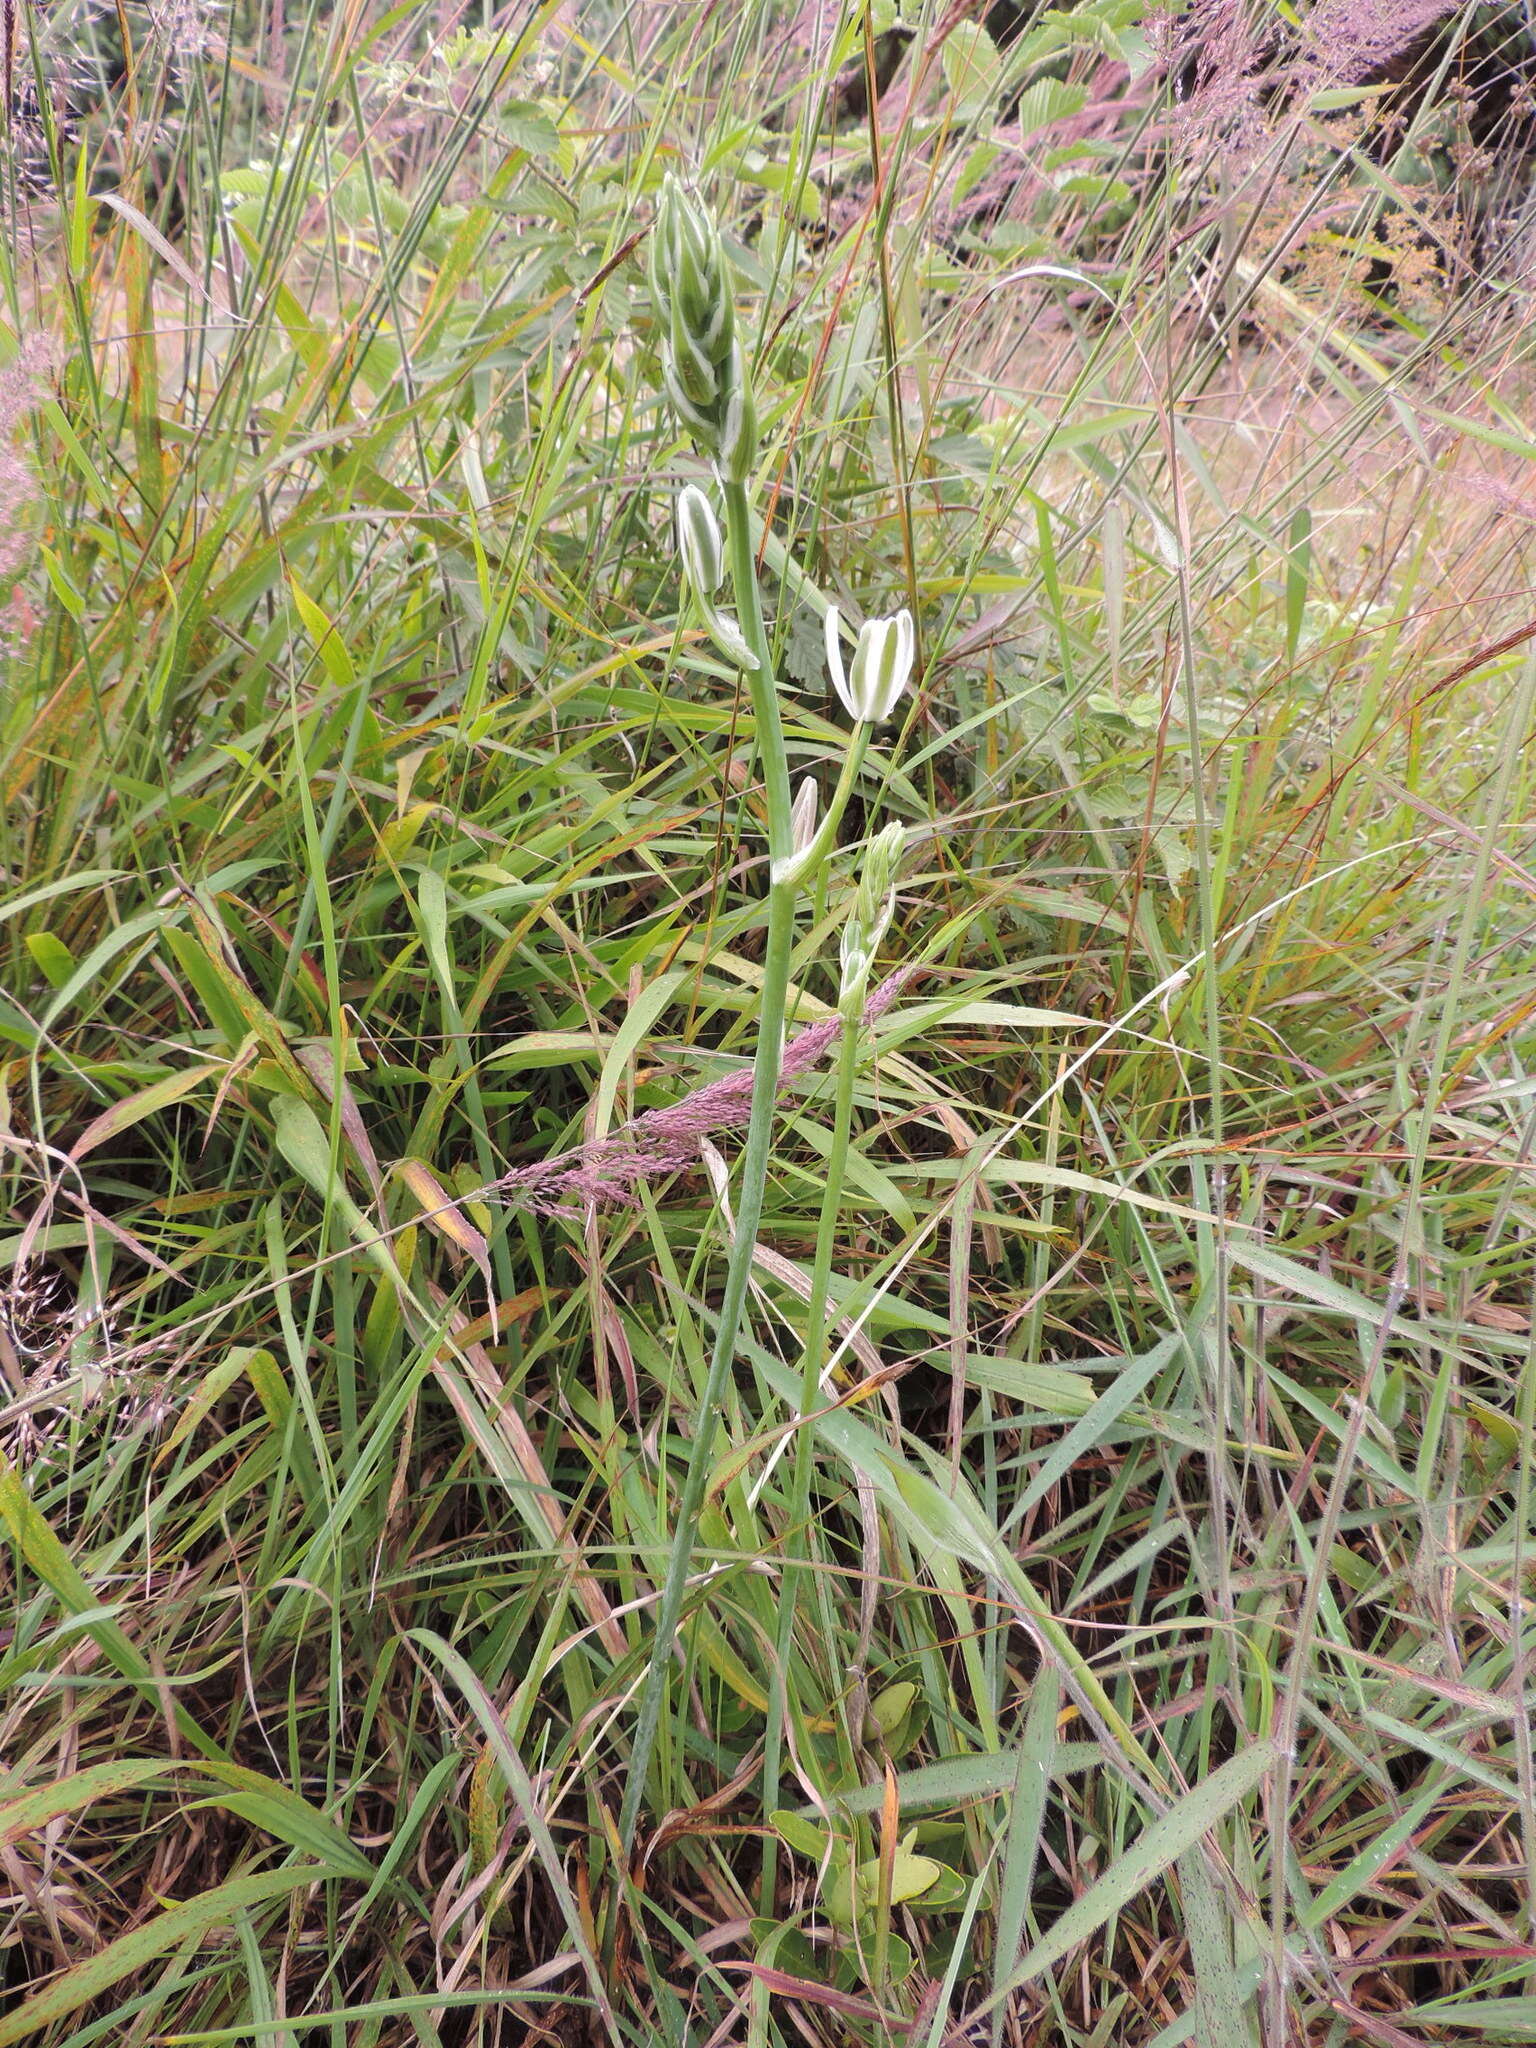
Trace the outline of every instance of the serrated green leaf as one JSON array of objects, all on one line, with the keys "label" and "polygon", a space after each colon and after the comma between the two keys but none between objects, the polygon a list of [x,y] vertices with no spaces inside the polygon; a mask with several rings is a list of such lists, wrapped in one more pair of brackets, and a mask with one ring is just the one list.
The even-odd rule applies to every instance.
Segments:
[{"label": "serrated green leaf", "polygon": [[1002,65],[997,47],[992,38],[979,23],[960,21],[953,26],[942,45],[941,60],[946,85],[952,97],[956,116],[965,119],[972,118],[983,111],[1002,77]]}]

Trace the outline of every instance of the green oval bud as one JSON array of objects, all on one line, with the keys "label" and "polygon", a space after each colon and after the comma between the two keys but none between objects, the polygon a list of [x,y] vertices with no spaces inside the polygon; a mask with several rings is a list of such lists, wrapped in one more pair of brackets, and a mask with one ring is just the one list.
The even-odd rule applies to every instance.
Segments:
[{"label": "green oval bud", "polygon": [[674,308],[668,340],[669,352],[666,368],[670,382],[675,381],[687,394],[692,405],[705,411],[717,406],[721,393],[721,382],[718,370],[688,329],[678,309]]},{"label": "green oval bud", "polygon": [[758,448],[758,426],[754,395],[739,344],[734,344],[724,370],[725,398],[723,417],[713,451],[721,477],[731,484],[745,484],[750,479]]}]

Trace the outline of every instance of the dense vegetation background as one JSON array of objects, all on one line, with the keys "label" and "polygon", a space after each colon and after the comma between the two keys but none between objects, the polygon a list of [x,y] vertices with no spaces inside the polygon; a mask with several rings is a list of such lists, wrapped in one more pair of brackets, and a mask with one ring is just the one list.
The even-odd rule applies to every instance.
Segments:
[{"label": "dense vegetation background", "polygon": [[[1197,0],[1194,6],[535,4],[7,4],[0,296],[0,1173],[0,1506],[8,1607],[0,1640],[0,2043],[990,2043],[1152,2047],[1536,2040],[1536,1787],[1530,1723],[1536,895],[1532,850],[1532,26],[1523,6]],[[793,1029],[826,1016],[867,836],[893,818],[908,829],[878,971],[915,971],[867,1033],[841,1165],[824,1061],[795,1075],[778,1124],[751,1305],[698,1528],[674,1523],[724,1268],[736,1128],[618,1200],[533,1201],[502,1177],[569,1152],[599,1187],[628,1120],[745,1070],[762,979],[763,815],[750,702],[683,595],[671,506],[703,468],[665,400],[645,247],[666,170],[712,204],[727,237],[761,422],[756,535],[792,765],[830,792],[848,741],[822,656],[823,611],[915,613],[917,687],[869,750],[836,854],[798,923]],[[684,1540],[695,1577],[630,1854],[618,1828],[662,1576]],[[834,1229],[832,1364],[819,1414],[796,1418],[815,1243]]]}]

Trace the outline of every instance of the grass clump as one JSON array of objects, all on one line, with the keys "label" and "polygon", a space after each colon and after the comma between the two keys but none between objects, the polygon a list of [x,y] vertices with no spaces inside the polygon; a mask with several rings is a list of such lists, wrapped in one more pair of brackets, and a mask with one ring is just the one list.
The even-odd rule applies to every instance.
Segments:
[{"label": "grass clump", "polygon": [[[1530,64],[1513,9],[1258,9],[1215,33],[1106,0],[1068,10],[791,9],[538,8],[468,21],[405,11],[21,13],[12,25],[0,318],[5,664],[0,703],[0,1275],[4,2043],[95,2041],[1264,2043],[1531,2039],[1536,1809],[1528,1708],[1532,1220],[1529,523],[1524,163]],[[645,261],[669,175],[712,212],[756,446],[681,346],[665,302],[699,252],[675,230],[676,278]],[[874,684],[910,648],[910,696]]]}]

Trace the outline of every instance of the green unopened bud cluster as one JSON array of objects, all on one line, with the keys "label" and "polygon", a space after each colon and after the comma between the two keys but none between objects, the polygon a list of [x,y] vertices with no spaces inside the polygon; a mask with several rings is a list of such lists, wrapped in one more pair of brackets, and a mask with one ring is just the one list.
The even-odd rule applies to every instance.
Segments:
[{"label": "green unopened bud cluster", "polygon": [[880,944],[894,912],[895,898],[894,875],[905,841],[904,828],[897,822],[886,826],[868,846],[854,905],[841,933],[839,1006],[844,1016],[856,1018],[862,1013],[870,972]]},{"label": "green unopened bud cluster", "polygon": [[752,389],[735,329],[735,310],[728,262],[715,220],[668,174],[649,248],[649,282],[663,333],[663,369],[669,398],[702,451],[712,457],[724,482],[745,483],[755,460],[758,435]]}]

